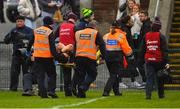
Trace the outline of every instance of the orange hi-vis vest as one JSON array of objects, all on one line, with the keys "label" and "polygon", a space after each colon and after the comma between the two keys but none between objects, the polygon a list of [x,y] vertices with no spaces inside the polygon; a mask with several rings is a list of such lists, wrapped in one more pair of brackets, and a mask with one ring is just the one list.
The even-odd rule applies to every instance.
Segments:
[{"label": "orange hi-vis vest", "polygon": [[47,27],[43,26],[41,27],[40,27],[34,30],[34,37],[35,35],[34,42],[34,51],[33,56],[36,57],[45,58],[49,58],[53,57],[51,52],[50,49],[49,40],[49,36],[52,32],[52,30]]},{"label": "orange hi-vis vest", "polygon": [[97,47],[95,43],[97,34],[97,30],[89,28],[86,28],[86,29],[78,31],[77,30],[75,37],[76,35],[76,57],[79,56],[86,57],[91,59],[96,60],[96,57]]},{"label": "orange hi-vis vest", "polygon": [[132,54],[132,50],[128,43],[125,35],[125,34],[127,34],[122,31],[116,29],[116,33],[115,34],[107,33],[106,36],[105,34],[103,38],[106,44],[106,50],[109,51],[123,51],[123,53],[127,56],[131,55]]}]

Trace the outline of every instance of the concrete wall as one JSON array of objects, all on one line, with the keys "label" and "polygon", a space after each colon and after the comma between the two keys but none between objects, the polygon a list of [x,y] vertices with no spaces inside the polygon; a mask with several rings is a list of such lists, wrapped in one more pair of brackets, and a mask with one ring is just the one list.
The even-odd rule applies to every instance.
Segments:
[{"label": "concrete wall", "polygon": [[[170,28],[172,20],[172,15],[174,0],[160,0],[159,5],[158,12],[157,16],[160,16],[160,18],[162,22],[162,28],[161,32],[166,35],[168,35]],[[149,8],[148,12],[149,11],[150,18],[152,19],[154,18],[156,6],[157,0],[150,0]]]}]

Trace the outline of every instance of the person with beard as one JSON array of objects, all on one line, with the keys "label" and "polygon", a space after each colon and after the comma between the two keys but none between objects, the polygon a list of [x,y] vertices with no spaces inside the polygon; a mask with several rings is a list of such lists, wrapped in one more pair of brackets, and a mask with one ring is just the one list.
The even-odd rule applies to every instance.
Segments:
[{"label": "person with beard", "polygon": [[[139,13],[139,17],[141,22],[143,23],[140,30],[140,36],[138,38],[138,42],[136,42],[140,45],[138,45],[138,49],[142,46],[140,46],[142,42],[143,37],[144,39],[145,34],[149,32],[150,30],[151,32],[151,23],[152,23],[150,19],[147,11],[145,10],[141,10]],[[143,81],[142,86],[143,87],[144,87],[146,83],[146,79],[144,65],[138,65],[139,70],[142,78],[142,83]]]}]

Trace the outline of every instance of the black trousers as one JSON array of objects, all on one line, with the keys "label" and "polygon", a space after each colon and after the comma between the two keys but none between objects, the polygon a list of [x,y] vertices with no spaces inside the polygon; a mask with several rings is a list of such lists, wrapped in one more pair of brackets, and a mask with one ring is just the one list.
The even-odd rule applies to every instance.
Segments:
[{"label": "black trousers", "polygon": [[21,71],[21,67],[22,69],[23,75],[27,73],[28,73],[28,67],[24,57],[20,57],[14,56],[12,58],[11,68],[10,77],[10,90],[12,90],[16,91],[18,86],[19,80],[19,75]]},{"label": "black trousers", "polygon": [[118,72],[119,74],[123,66],[120,62],[106,62],[107,67],[109,71],[110,76],[109,77],[104,88],[104,92],[110,93],[110,92],[112,88],[114,93],[118,93],[119,91],[119,78],[118,80],[119,77]]},{"label": "black trousers", "polygon": [[28,73],[24,74],[23,79],[24,86],[23,89],[25,91],[32,90],[32,86],[33,84],[37,84],[37,77],[36,76],[38,75],[36,75],[32,72],[33,66],[34,65],[30,66],[29,65],[29,69]]},{"label": "black trousers", "polygon": [[76,70],[75,77],[77,77],[76,79],[78,82],[77,81],[78,85],[78,90],[88,91],[86,90],[88,90],[91,83],[95,81],[97,74],[96,61],[85,57],[77,57],[76,60]]},{"label": "black trousers", "polygon": [[71,85],[72,87],[71,80],[72,72],[72,68],[68,67],[62,67],[63,72],[64,84],[64,89],[65,93],[71,93]]},{"label": "black trousers", "polygon": [[164,83],[163,78],[159,77],[157,77],[157,71],[161,69],[162,69],[162,64],[160,63],[147,63],[145,64],[146,78],[147,76],[146,85],[146,96],[151,96],[151,94],[153,90],[153,86],[156,80],[157,82],[158,94],[159,96],[163,96],[164,94]]},{"label": "black trousers", "polygon": [[[35,58],[33,69],[33,71],[32,71],[37,77],[38,86],[39,90],[40,96],[46,96],[47,94],[48,93],[46,92],[55,93],[56,85],[56,69],[55,67],[53,58]],[[48,78],[48,87],[46,90],[45,83],[46,85],[45,80],[45,74],[47,74]]]}]

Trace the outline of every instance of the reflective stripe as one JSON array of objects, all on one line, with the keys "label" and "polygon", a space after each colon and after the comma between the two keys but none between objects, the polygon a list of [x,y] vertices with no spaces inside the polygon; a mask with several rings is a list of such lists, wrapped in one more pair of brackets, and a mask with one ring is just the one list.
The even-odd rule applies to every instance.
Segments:
[{"label": "reflective stripe", "polygon": [[[94,37],[95,33],[95,31],[92,31],[91,36],[90,45],[81,45],[79,42],[77,46],[79,47],[77,48],[94,48],[94,46],[93,45],[95,44],[93,44],[95,39]],[[79,37],[77,37],[77,41],[79,41],[79,40],[81,33],[78,34]]]},{"label": "reflective stripe", "polygon": [[96,54],[91,53],[82,51],[78,52],[77,51],[76,55],[80,55],[80,54],[89,56],[93,56],[94,57],[95,56],[96,58]]},{"label": "reflective stripe", "polygon": [[34,50],[38,50],[45,51],[50,51],[50,49],[48,48],[34,48]]},{"label": "reflective stripe", "polygon": [[37,34],[48,36],[52,33],[52,30],[45,30],[42,28],[40,28],[33,31]]},{"label": "reflective stripe", "polygon": [[117,48],[106,48],[107,51],[121,51],[123,49]]},{"label": "reflective stripe", "polygon": [[44,44],[48,44],[49,43],[48,40],[35,40],[35,43]]},{"label": "reflective stripe", "polygon": [[118,40],[119,42],[122,38],[122,34],[120,34],[118,38]]}]

